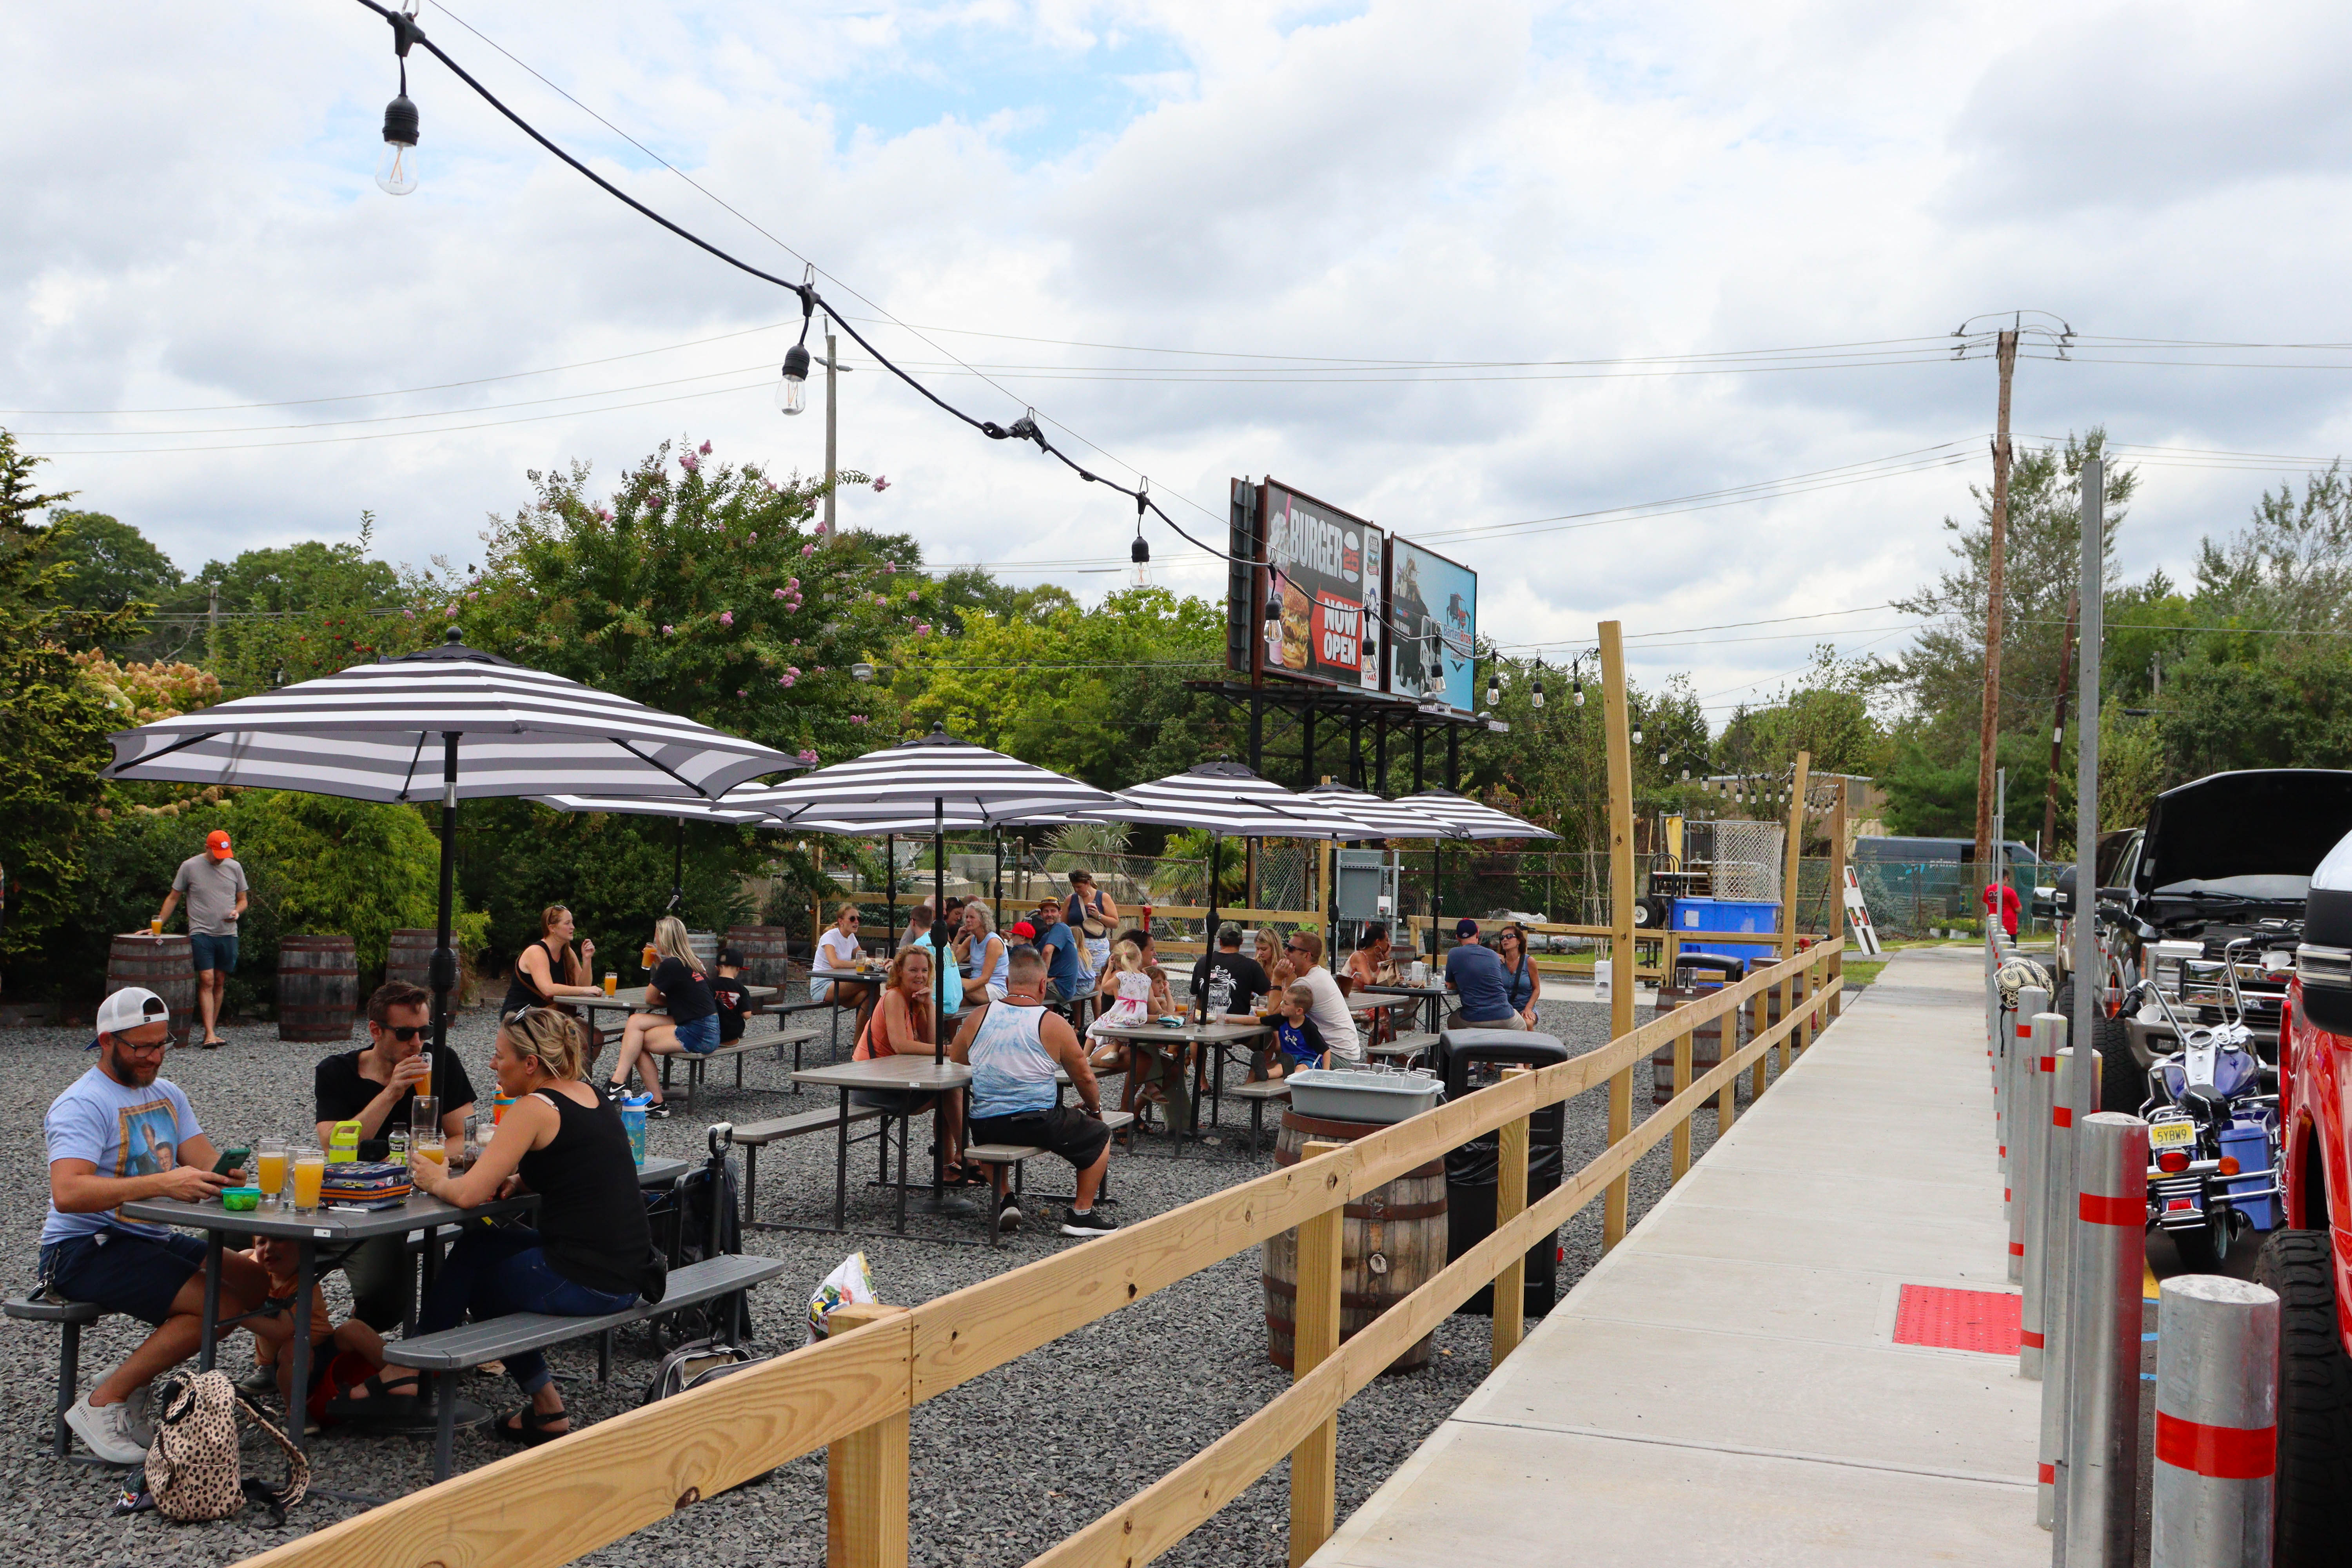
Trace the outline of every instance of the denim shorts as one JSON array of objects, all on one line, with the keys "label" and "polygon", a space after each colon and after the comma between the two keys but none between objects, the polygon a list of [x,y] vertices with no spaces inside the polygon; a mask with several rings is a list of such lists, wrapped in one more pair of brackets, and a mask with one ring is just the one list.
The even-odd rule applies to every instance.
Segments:
[{"label": "denim shorts", "polygon": [[221,935],[193,933],[190,938],[194,968],[198,972],[215,971],[225,973],[233,973],[236,967],[238,950],[238,936],[232,932]]},{"label": "denim shorts", "polygon": [[707,1054],[716,1049],[719,1043],[718,1016],[714,1013],[691,1022],[674,1026],[677,1042],[682,1049],[691,1054]]},{"label": "denim shorts", "polygon": [[65,1300],[91,1303],[160,1326],[170,1317],[173,1301],[188,1279],[204,1268],[207,1249],[205,1240],[175,1232],[155,1237],[111,1228],[42,1245],[39,1253],[39,1278]]}]

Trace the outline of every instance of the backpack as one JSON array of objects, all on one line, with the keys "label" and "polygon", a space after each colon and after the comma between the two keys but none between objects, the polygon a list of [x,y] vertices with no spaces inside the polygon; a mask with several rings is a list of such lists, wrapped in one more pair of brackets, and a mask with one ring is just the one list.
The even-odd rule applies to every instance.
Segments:
[{"label": "backpack", "polygon": [[[307,1458],[278,1428],[259,1415],[237,1392],[225,1373],[214,1370],[163,1384],[153,1403],[155,1436],[145,1461],[146,1486],[158,1511],[178,1522],[215,1521],[232,1516],[248,1498],[266,1506],[277,1524],[306,1495],[310,1476]],[[273,1489],[241,1475],[237,1418],[241,1410],[246,1419],[274,1441],[288,1458],[288,1476],[284,1486]]]},{"label": "backpack", "polygon": [[641,1400],[641,1405],[647,1405],[761,1363],[772,1358],[716,1338],[692,1341],[668,1352],[662,1359]]}]

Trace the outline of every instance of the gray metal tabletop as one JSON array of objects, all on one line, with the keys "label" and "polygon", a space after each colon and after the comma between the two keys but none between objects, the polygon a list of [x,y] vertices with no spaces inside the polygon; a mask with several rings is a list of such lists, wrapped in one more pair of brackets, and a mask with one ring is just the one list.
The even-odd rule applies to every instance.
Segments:
[{"label": "gray metal tabletop", "polygon": [[1156,1024],[1125,1025],[1097,1023],[1092,1032],[1121,1040],[1221,1044],[1244,1042],[1271,1033],[1272,1025],[1229,1021],[1219,1023],[1165,1026]]},{"label": "gray metal tabletop", "polygon": [[[559,999],[562,1005],[577,1006],[592,1014],[600,1011],[638,1011],[646,1009],[646,986],[619,989],[608,995],[566,997]],[[751,985],[744,987],[747,1001],[754,1004],[771,1000],[780,993],[777,987]]]},{"label": "gray metal tabletop", "polygon": [[972,1080],[971,1068],[948,1059],[935,1064],[929,1053],[919,1055],[898,1055],[860,1061],[856,1060],[800,1069],[792,1075],[793,1081],[847,1089],[894,1089],[932,1092],[964,1088]]}]

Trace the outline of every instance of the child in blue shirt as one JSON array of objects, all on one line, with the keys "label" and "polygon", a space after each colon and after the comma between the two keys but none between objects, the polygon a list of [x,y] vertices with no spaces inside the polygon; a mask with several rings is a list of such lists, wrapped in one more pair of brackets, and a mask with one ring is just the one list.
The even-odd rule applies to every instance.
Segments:
[{"label": "child in blue shirt", "polygon": [[1318,1026],[1309,1015],[1314,1000],[1313,989],[1304,983],[1295,983],[1282,992],[1275,1025],[1278,1063],[1269,1076],[1278,1076],[1307,1067],[1328,1067],[1329,1051]]}]

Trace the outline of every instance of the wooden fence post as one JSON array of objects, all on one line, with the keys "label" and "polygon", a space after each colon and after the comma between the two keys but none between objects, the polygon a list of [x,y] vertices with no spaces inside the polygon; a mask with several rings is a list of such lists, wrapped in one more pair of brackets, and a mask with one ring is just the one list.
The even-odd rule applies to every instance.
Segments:
[{"label": "wooden fence post", "polygon": [[[1523,1115],[1497,1129],[1497,1183],[1495,1226],[1499,1229],[1524,1211],[1527,1205],[1530,1131],[1530,1116]],[[1524,1330],[1526,1254],[1517,1251],[1498,1275],[1492,1285],[1492,1340],[1489,1369],[1498,1366],[1521,1341]],[[1526,1076],[1528,1068],[1507,1068],[1501,1076],[1505,1080]]]},{"label": "wooden fence post", "polygon": [[[1332,1206],[1298,1225],[1294,1327],[1294,1383],[1302,1379],[1338,1351],[1339,1342],[1344,1193]],[[1336,1526],[1336,1411],[1297,1446],[1291,1453],[1289,1554],[1290,1568],[1301,1568],[1330,1535]],[[1302,1163],[1346,1147],[1342,1143],[1315,1141],[1304,1145]]]},{"label": "wooden fence post", "polygon": [[[829,1446],[827,1453],[827,1568],[906,1568],[908,1559],[909,1412],[904,1408]],[[907,1308],[877,1304],[845,1304],[834,1310],[827,1319],[828,1335],[906,1313]]]},{"label": "wooden fence post", "polygon": [[[1748,1005],[1751,1040],[1767,1030],[1768,1011],[1765,989],[1759,989],[1749,997]],[[1759,1054],[1751,1068],[1751,1105],[1765,1093],[1767,1083],[1767,1068],[1769,1052]]]},{"label": "wooden fence post", "polygon": [[[1831,899],[1828,912],[1828,936],[1835,942],[1845,938],[1848,930],[1843,895],[1847,863],[1846,839],[1849,780],[1839,776],[1832,803],[1832,824]],[[1842,1013],[1842,995],[1832,995],[1828,1005],[1829,1019],[1835,1020]],[[1832,975],[1842,974],[1842,953],[1832,961]]]},{"label": "wooden fence post", "polygon": [[[1635,892],[1633,857],[1632,765],[1621,623],[1609,620],[1599,625],[1599,647],[1603,676],[1603,715],[1608,789],[1612,979],[1610,1038],[1621,1038],[1633,1030],[1636,962],[1633,921]],[[1609,1080],[1606,1132],[1612,1147],[1631,1132],[1633,1068],[1630,1064]],[[1629,1225],[1629,1178],[1622,1174],[1608,1185],[1604,1202],[1601,1244],[1605,1254],[1623,1238]]]},{"label": "wooden fence post", "polygon": [[[1693,1080],[1695,1037],[1693,1031],[1685,1030],[1673,1041],[1672,1092],[1677,1098],[1689,1088]],[[1691,1162],[1692,1134],[1690,1117],[1687,1112],[1674,1127],[1671,1135],[1670,1185],[1686,1174]]]}]

